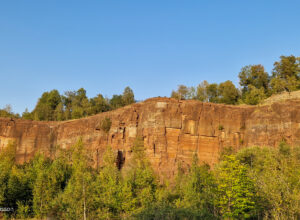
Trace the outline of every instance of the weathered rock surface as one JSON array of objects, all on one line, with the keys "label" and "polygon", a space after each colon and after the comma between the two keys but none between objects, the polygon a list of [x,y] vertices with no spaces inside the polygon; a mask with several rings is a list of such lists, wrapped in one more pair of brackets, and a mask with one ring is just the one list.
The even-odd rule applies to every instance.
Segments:
[{"label": "weathered rock surface", "polygon": [[[63,148],[70,148],[81,136],[85,145],[93,155],[95,166],[101,165],[103,153],[108,144],[115,150],[116,154],[125,158],[125,165],[130,160],[132,143],[138,135],[143,137],[147,155],[155,171],[163,177],[172,177],[176,171],[179,163],[184,166],[188,166],[191,162],[193,154],[197,151],[200,162],[212,164],[217,162],[220,150],[224,147],[231,146],[237,149],[244,147],[256,145],[275,147],[283,138],[292,145],[300,145],[300,100],[290,100],[263,106],[234,106],[199,102],[190,100],[186,101],[181,101],[165,98],[154,98],[116,110],[81,119],[62,122],[42,122],[23,120],[13,120],[6,118],[0,118],[0,150],[6,147],[8,142],[14,140],[17,145],[17,159],[20,164],[29,160],[38,150],[49,156],[53,156],[57,145]],[[106,117],[110,117],[112,124],[108,134],[99,128],[100,123]]]}]

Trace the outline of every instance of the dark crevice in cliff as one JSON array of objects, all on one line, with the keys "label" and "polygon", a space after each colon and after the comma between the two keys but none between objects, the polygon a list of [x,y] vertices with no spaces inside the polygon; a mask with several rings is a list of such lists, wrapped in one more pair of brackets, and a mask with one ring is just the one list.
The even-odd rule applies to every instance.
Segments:
[{"label": "dark crevice in cliff", "polygon": [[217,138],[219,136],[211,135],[199,135],[200,138],[200,136],[203,137],[208,137]]},{"label": "dark crevice in cliff", "polygon": [[118,169],[121,170],[125,162],[125,158],[122,151],[118,150],[117,156],[116,163]]}]

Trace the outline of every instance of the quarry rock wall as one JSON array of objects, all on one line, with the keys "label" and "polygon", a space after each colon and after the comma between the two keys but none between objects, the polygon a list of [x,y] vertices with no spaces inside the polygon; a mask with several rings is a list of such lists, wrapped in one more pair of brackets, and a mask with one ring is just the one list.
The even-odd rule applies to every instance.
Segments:
[{"label": "quarry rock wall", "polygon": [[[48,156],[53,157],[58,146],[64,149],[69,148],[76,143],[78,139],[82,138],[84,144],[93,157],[93,163],[95,167],[101,166],[103,154],[108,145],[112,147],[117,157],[122,158],[125,167],[132,155],[131,148],[135,139],[139,136],[143,138],[147,157],[152,165],[155,172],[166,178],[173,177],[177,170],[179,162],[182,167],[188,167],[191,163],[193,154],[197,153],[200,163],[215,164],[218,160],[220,151],[225,147],[230,146],[237,149],[254,145],[276,147],[281,140],[285,139],[289,144],[300,145],[300,100],[293,100],[261,106],[235,106],[200,102],[192,100],[182,101],[166,98],[153,98],[145,101],[112,111],[81,119],[61,122],[43,122],[5,118],[0,118],[0,151],[4,149],[10,141],[15,141],[17,148],[17,162],[22,163],[30,160],[38,150]],[[106,118],[110,118],[112,124],[108,133],[101,129],[101,122]]]}]

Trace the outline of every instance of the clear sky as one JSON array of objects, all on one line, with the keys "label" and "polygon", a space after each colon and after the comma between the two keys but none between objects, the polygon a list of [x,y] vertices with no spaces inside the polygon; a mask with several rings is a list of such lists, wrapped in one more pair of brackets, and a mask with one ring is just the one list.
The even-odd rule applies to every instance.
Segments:
[{"label": "clear sky", "polygon": [[32,110],[41,94],[52,89],[57,89],[61,92],[85,88],[89,97],[100,93],[108,97],[121,93],[126,86],[131,86],[137,100],[158,96],[169,96],[172,89],[176,89],[178,84],[184,84],[188,86],[195,86],[204,80],[217,83],[230,79],[238,86],[238,73],[243,66],[251,64],[262,64],[271,72],[274,61],[278,60],[280,55],[300,55],[300,1],[281,0],[196,0],[109,0],[105,1],[93,0],[0,0],[0,109],[7,104],[11,104],[15,112],[23,112],[26,107]]}]

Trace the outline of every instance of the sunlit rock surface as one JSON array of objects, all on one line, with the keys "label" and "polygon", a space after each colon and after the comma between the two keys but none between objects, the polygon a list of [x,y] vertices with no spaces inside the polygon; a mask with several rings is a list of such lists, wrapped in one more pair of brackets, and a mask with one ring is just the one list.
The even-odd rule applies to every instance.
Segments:
[{"label": "sunlit rock surface", "polygon": [[[50,157],[54,157],[57,147],[68,148],[74,144],[81,136],[86,147],[92,155],[95,167],[101,166],[103,154],[109,144],[114,150],[117,158],[123,158],[125,167],[131,157],[131,146],[138,135],[143,138],[147,156],[157,174],[165,178],[173,177],[178,168],[178,164],[187,168],[191,163],[193,154],[197,152],[200,163],[207,163],[211,165],[217,162],[221,149],[228,146],[238,149],[249,146],[257,145],[275,147],[283,139],[293,145],[300,145],[300,100],[287,100],[262,106],[234,106],[201,102],[192,100],[182,101],[166,98],[153,98],[145,101],[112,111],[81,119],[61,122],[42,122],[4,118],[0,118],[0,150],[6,147],[7,143],[14,140],[17,145],[17,162],[22,163],[31,159],[37,150]],[[113,121],[108,134],[99,128],[102,120],[107,116]]]}]

